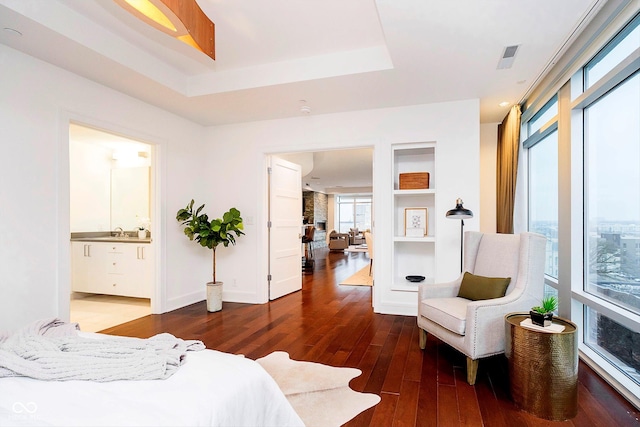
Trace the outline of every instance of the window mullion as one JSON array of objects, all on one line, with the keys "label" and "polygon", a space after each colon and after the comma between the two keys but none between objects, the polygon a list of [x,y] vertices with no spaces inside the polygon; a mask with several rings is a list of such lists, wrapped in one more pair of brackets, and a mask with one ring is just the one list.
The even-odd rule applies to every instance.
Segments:
[{"label": "window mullion", "polygon": [[638,48],[625,59],[602,78],[578,97],[573,103],[572,109],[581,109],[586,107],[601,97],[638,71],[640,68],[640,48]]}]

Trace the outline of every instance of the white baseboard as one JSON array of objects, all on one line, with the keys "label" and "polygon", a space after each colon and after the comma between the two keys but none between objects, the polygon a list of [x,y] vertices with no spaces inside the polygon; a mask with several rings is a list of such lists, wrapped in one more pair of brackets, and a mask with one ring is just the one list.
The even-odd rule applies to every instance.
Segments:
[{"label": "white baseboard", "polygon": [[167,309],[163,312],[168,312],[187,306],[206,299],[206,289],[201,291],[195,292],[175,298],[167,300],[165,307]]},{"label": "white baseboard", "polygon": [[377,304],[374,309],[374,313],[385,314],[397,315],[410,316],[417,316],[417,303],[387,303],[383,301]]},{"label": "white baseboard", "polygon": [[[206,300],[206,290],[203,290],[168,300],[166,306],[165,312],[172,311],[201,301]],[[258,300],[255,293],[232,291],[234,290],[228,291],[223,288],[223,302],[249,303],[254,304],[265,303]]]},{"label": "white baseboard", "polygon": [[252,292],[246,292],[240,291],[228,290],[223,287],[223,302],[249,303],[252,304],[261,304],[267,301],[259,301],[256,294]]}]

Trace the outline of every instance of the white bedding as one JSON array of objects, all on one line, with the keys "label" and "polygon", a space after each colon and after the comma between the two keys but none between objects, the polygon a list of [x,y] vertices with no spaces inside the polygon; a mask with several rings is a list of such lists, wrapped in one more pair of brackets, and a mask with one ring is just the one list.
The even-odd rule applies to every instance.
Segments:
[{"label": "white bedding", "polygon": [[[0,378],[0,426],[23,425],[86,426],[262,426],[303,426],[302,422],[274,381],[258,363],[244,357],[210,350],[188,353],[186,362],[173,376],[164,380],[96,382],[84,381],[43,381],[22,377]],[[106,335],[79,333],[83,336],[102,338]]]}]

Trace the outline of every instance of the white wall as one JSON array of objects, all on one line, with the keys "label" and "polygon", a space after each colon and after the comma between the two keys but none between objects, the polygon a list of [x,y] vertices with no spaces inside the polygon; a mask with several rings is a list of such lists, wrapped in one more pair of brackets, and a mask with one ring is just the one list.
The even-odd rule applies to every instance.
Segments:
[{"label": "white wall", "polygon": [[[152,219],[157,258],[158,289],[155,311],[170,310],[204,299],[204,285],[211,273],[211,252],[189,242],[175,220],[175,213],[192,199],[206,204],[214,216],[234,205],[242,211],[247,230],[236,246],[219,251],[220,279],[232,285],[225,288],[225,301],[266,302],[266,190],[265,153],[364,147],[374,147],[374,186],[376,253],[374,300],[376,312],[415,314],[416,294],[389,290],[391,270],[385,259],[391,259],[391,207],[385,209],[392,197],[391,143],[433,141],[438,143],[437,243],[438,263],[437,280],[450,280],[459,274],[459,221],[444,220],[444,214],[459,196],[470,206],[479,206],[479,104],[477,100],[373,110],[205,128],[21,53],[0,44],[0,64],[4,74],[0,82],[0,139],[4,153],[0,158],[0,294],[0,328],[13,329],[33,320],[55,316],[68,319],[70,284],[69,235],[69,178],[68,125],[71,120],[155,145],[155,211],[158,217]],[[466,229],[477,230],[481,215],[466,222]],[[205,141],[206,156],[194,155]]]},{"label": "white wall", "polygon": [[490,124],[480,124],[480,210],[481,214],[480,231],[487,233],[496,233],[496,177],[497,151],[498,123],[492,123]]},{"label": "white wall", "polygon": [[156,252],[159,260],[157,272],[167,291],[160,296],[162,309],[169,310],[204,298],[204,283],[210,274],[209,254],[200,252],[182,233],[175,220],[175,212],[193,197],[200,198],[209,192],[209,186],[201,178],[205,160],[193,155],[203,139],[202,128],[188,121],[6,47],[0,44],[0,65],[2,72],[0,83],[0,142],[3,154],[0,158],[0,301],[0,329],[13,329],[34,320],[54,316],[68,319],[70,286],[69,257],[69,184],[68,121],[72,119],[157,145],[159,172],[155,190],[160,196],[156,209],[160,218],[154,224]]},{"label": "white wall", "polygon": [[[462,197],[466,206],[480,206],[479,170],[479,100],[372,110],[239,124],[209,128],[206,137],[208,162],[216,166],[208,169],[207,182],[228,184],[213,187],[220,192],[211,193],[206,201],[221,211],[235,205],[246,218],[255,218],[253,225],[247,225],[245,234],[235,247],[220,251],[219,265],[220,279],[226,283],[236,283],[232,286],[225,286],[224,300],[248,302],[266,302],[267,243],[266,234],[266,176],[265,153],[272,153],[374,146],[374,186],[376,257],[374,297],[375,311],[387,313],[416,314],[416,293],[390,290],[391,266],[387,260],[391,259],[392,211],[390,206],[393,178],[392,174],[391,145],[395,143],[429,141],[437,141],[437,164],[438,186],[436,198],[438,235],[436,246],[438,261],[437,280],[451,280],[459,274],[459,221],[446,220],[444,213],[455,206],[455,198]],[[465,230],[478,230],[481,217],[481,212],[465,223]]]}]

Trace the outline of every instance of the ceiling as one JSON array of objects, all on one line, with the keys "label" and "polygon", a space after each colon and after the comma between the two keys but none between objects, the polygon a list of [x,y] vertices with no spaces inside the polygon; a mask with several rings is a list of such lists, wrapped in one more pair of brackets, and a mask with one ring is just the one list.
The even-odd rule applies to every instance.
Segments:
[{"label": "ceiling", "polygon": [[[309,107],[311,115],[479,98],[481,123],[500,123],[509,108],[497,106],[502,101],[512,104],[521,101],[555,57],[605,1],[591,0],[548,0],[526,1],[500,0],[461,0],[454,2],[435,0],[242,0],[197,0],[201,8],[216,24],[216,60],[142,23],[111,0],[0,0],[0,42],[26,53],[206,126],[302,116],[301,107]],[[496,69],[505,46],[520,45],[511,69]]]},{"label": "ceiling", "polygon": [[316,152],[304,152],[280,154],[277,156],[294,163],[301,165],[302,185],[303,189],[332,194],[352,194],[371,193],[373,184],[373,148],[360,148],[356,149],[335,150]]},{"label": "ceiling", "polygon": [[[473,99],[480,99],[480,123],[500,123],[511,105],[520,102],[604,2],[604,0],[548,0],[526,1],[500,0],[460,0],[454,3],[440,0],[245,0],[196,0],[216,26],[216,60],[141,22],[111,0],[0,0],[0,42],[33,56],[205,126],[372,109]],[[369,192],[372,185],[372,149],[297,154],[297,161],[304,165],[303,186],[308,183],[314,190],[330,193]],[[497,69],[505,46],[520,45],[511,69]]]}]

